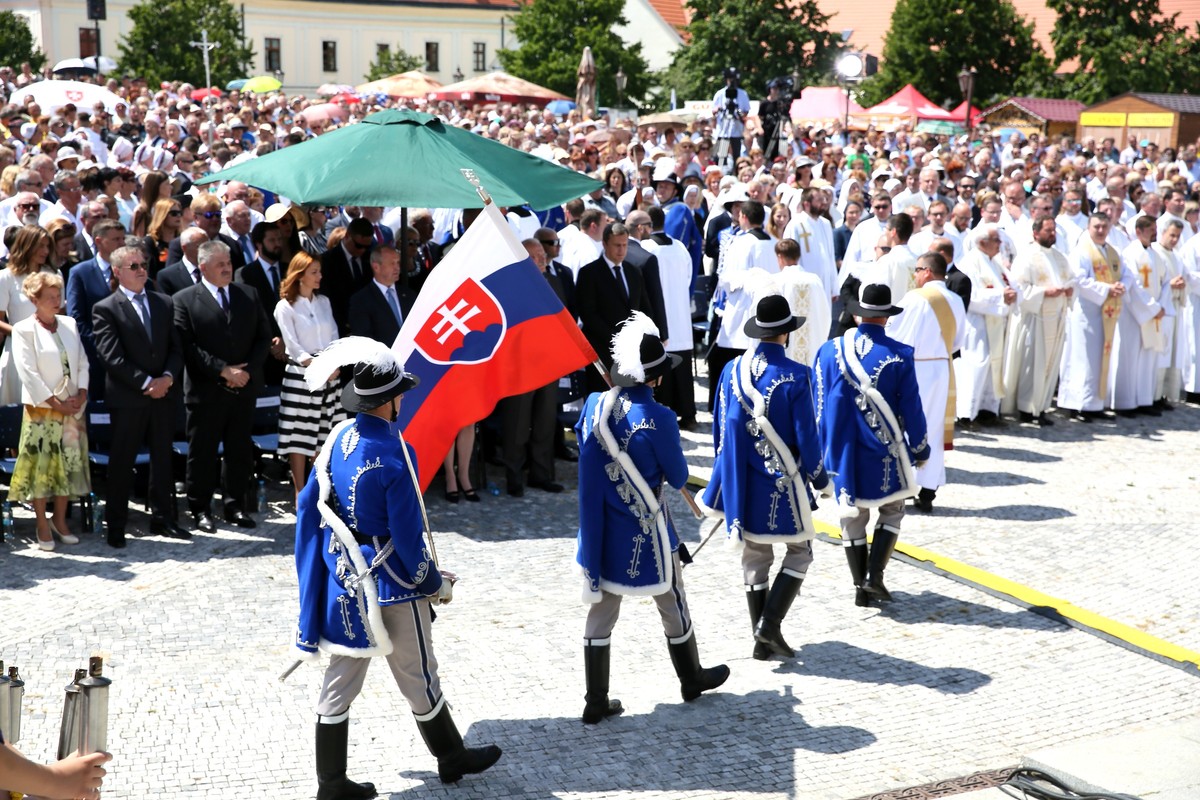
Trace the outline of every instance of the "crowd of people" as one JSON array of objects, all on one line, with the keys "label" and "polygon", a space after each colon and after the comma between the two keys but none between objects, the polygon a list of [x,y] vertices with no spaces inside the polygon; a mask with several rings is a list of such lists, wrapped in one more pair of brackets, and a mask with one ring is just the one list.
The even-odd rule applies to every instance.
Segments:
[{"label": "crowd of people", "polygon": [[[345,379],[334,374],[316,391],[304,385],[302,370],[328,345],[349,333],[392,342],[424,281],[474,217],[468,209],[409,209],[406,229],[397,208],[302,205],[235,181],[197,187],[196,178],[354,122],[381,107],[416,105],[458,126],[594,176],[604,185],[590,195],[549,210],[505,208],[510,224],[606,365],[616,326],[636,309],[650,316],[677,362],[656,392],[686,431],[697,426],[692,356],[699,328],[709,377],[751,345],[740,329],[764,291],[781,291],[813,323],[792,335],[788,355],[811,365],[822,342],[854,324],[844,307],[866,284],[887,284],[898,302],[920,282],[916,259],[927,250],[942,254],[956,297],[954,335],[931,358],[954,358],[945,379],[956,387],[942,446],[950,446],[954,427],[1001,424],[1004,415],[1046,426],[1053,401],[1083,422],[1105,412],[1153,415],[1200,394],[1193,294],[1200,292],[1200,169],[1195,142],[1161,150],[1153,143],[1011,137],[924,135],[905,129],[853,131],[785,123],[769,132],[718,93],[710,116],[668,125],[557,115],[534,106],[431,104],[377,97],[311,110],[317,99],[279,93],[194,97],[191,85],[108,79],[121,105],[43,109],[20,92],[31,80],[1,69],[0,221],[6,269],[0,272],[0,331],[6,339],[0,373],[0,400],[26,405],[12,498],[35,504],[39,546],[74,541],[65,513],[67,499],[87,491],[88,407],[110,413],[112,452],[106,519],[110,544],[123,547],[130,481],[115,476],[144,448],[151,455],[150,532],[186,537],[172,510],[171,441],[187,439],[187,506],[193,528],[211,531],[218,474],[228,524],[254,526],[245,510],[254,409],[263,397],[279,396],[279,445],[297,492],[325,435],[344,415],[335,399]],[[529,487],[559,492],[554,459],[576,459],[559,426],[556,392],[548,388],[500,404],[490,458],[503,467],[510,496]],[[462,431],[445,459],[445,498],[478,501],[471,470],[475,428]],[[929,509],[943,472],[935,468],[918,504]],[[606,388],[599,373],[589,369],[580,380],[587,390]],[[709,380],[709,409],[716,405],[717,380]]]}]

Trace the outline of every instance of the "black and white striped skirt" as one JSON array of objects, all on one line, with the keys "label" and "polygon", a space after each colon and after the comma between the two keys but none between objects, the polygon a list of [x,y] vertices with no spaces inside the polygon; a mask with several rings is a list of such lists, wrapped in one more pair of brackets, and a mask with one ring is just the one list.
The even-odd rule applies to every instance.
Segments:
[{"label": "black and white striped skirt", "polygon": [[341,387],[338,381],[331,381],[314,391],[308,390],[303,378],[304,368],[289,362],[285,368],[280,397],[278,451],[280,455],[293,453],[314,456],[317,450],[325,441],[334,425],[348,416],[340,401]]}]

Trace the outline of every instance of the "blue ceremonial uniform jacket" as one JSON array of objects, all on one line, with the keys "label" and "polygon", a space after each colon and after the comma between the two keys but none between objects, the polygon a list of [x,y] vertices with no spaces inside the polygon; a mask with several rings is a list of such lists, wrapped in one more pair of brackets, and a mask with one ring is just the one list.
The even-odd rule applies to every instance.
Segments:
[{"label": "blue ceremonial uniform jacket", "polygon": [[[306,656],[316,657],[318,648],[333,654],[366,657],[391,653],[392,644],[383,625],[380,606],[414,601],[437,593],[443,580],[425,544],[417,489],[407,467],[401,441],[387,420],[361,413],[336,427],[329,437],[298,500],[295,555],[299,582],[299,617],[296,645]],[[409,455],[415,467],[416,457],[409,446]]]},{"label": "blue ceremonial uniform jacket", "polygon": [[597,426],[607,397],[615,397],[608,422],[620,450],[628,457],[650,491],[661,499],[663,483],[681,489],[687,481],[688,471],[681,444],[675,413],[654,401],[651,387],[644,384],[607,393],[594,393],[588,398],[575,429],[580,446],[579,477],[580,526],[578,535],[577,562],[585,577],[585,602],[599,602],[601,590],[624,595],[657,595],[669,589],[674,576],[672,555],[680,545],[665,501],[661,501],[661,512],[655,516],[646,507],[637,508],[641,495],[617,466],[618,461],[607,448]]},{"label": "blue ceremonial uniform jacket", "polygon": [[[717,419],[713,431],[716,456],[712,476],[701,498],[708,509],[724,514],[729,537],[765,543],[784,543],[810,540],[815,533],[809,511],[815,506],[809,484],[820,490],[829,483],[822,462],[812,394],[810,368],[787,358],[783,345],[763,342],[727,364],[720,376]],[[768,438],[754,420],[744,388],[738,398],[743,360],[750,359],[750,380],[766,402],[766,417],[795,462],[803,493],[789,478],[782,462],[767,444]]]},{"label": "blue ceremonial uniform jacket", "polygon": [[871,385],[862,385],[844,356],[845,338],[840,336],[825,343],[818,352],[816,366],[817,419],[823,441],[825,466],[834,483],[838,504],[845,507],[874,507],[918,494],[912,464],[929,457],[930,449],[926,439],[926,422],[920,400],[912,348],[887,336],[882,325],[863,324],[847,333],[853,337],[855,351]]}]

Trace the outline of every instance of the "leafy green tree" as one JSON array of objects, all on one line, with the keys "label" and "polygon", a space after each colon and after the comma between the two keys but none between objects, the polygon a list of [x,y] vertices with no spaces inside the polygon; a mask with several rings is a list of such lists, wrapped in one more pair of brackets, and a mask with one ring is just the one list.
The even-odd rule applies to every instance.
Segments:
[{"label": "leafy green tree", "polygon": [[5,10],[0,13],[0,64],[10,66],[16,69],[24,62],[29,62],[32,69],[36,74],[45,64],[46,60],[45,54],[35,45],[33,35],[24,17],[17,15],[13,11]]},{"label": "leafy green tree", "polygon": [[372,62],[364,79],[369,82],[392,76],[401,73],[424,68],[426,63],[423,58],[409,53],[397,44],[394,48],[390,48],[386,51],[377,50],[376,60]]},{"label": "leafy green tree", "polygon": [[202,29],[207,29],[209,41],[219,43],[209,54],[212,83],[223,87],[227,82],[250,74],[254,54],[252,49],[239,40],[240,18],[233,5],[225,0],[145,0],[127,12],[133,28],[119,41],[119,71],[143,77],[153,86],[161,81],[184,80],[199,86],[204,85],[205,75],[202,50],[189,43],[200,40]]},{"label": "leafy green tree", "polygon": [[651,81],[641,44],[626,44],[612,29],[628,23],[623,14],[624,0],[522,0],[522,8],[511,18],[519,45],[517,49],[500,49],[498,56],[505,71],[573,98],[576,94],[577,73],[584,47],[590,46],[596,66],[598,96],[602,106],[615,105],[618,99],[615,76],[620,69],[626,76],[627,82],[622,100],[629,105],[646,97]]},{"label": "leafy green tree", "polygon": [[766,96],[766,83],[772,78],[799,74],[803,86],[825,82],[841,49],[841,38],[826,29],[830,16],[822,13],[815,0],[792,2],[785,0],[688,0],[691,21],[688,27],[689,43],[678,50],[669,69],[661,77],[661,84],[667,94],[675,88],[679,100],[710,99],[724,83],[723,73],[727,67],[736,67],[742,75],[741,84],[752,98]]},{"label": "leafy green tree", "polygon": [[982,106],[990,99],[1047,87],[1052,77],[1049,60],[1033,37],[1033,26],[1020,15],[1009,0],[898,0],[892,15],[891,26],[884,40],[883,56],[879,73],[863,82],[860,102],[865,106],[877,104],[910,83],[935,103],[956,106],[964,99],[958,83],[958,75],[963,67],[975,68],[977,73],[973,96],[975,104]]},{"label": "leafy green tree", "polygon": [[1074,61],[1078,70],[1062,79],[1067,96],[1089,104],[1129,91],[1181,93],[1194,90],[1200,78],[1200,23],[1192,30],[1178,25],[1179,14],[1164,17],[1158,0],[1047,0],[1047,6],[1057,13],[1057,21],[1051,33],[1057,68]]}]

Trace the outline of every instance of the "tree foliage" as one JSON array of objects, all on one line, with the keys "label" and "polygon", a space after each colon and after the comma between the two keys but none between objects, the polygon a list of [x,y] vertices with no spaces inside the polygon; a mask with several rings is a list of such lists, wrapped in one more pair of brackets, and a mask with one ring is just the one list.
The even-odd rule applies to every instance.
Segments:
[{"label": "tree foliage", "polygon": [[1057,21],[1051,33],[1057,68],[1072,60],[1078,64],[1077,72],[1063,78],[1063,89],[1068,96],[1089,104],[1129,91],[1181,93],[1195,90],[1200,78],[1200,23],[1192,31],[1178,24],[1179,13],[1168,17],[1162,14],[1158,0],[1047,0],[1047,6],[1057,13]]},{"label": "tree foliage", "polygon": [[975,68],[977,73],[973,96],[975,105],[982,105],[990,99],[1044,88],[1050,83],[1052,75],[1049,60],[1033,37],[1033,26],[1020,15],[1009,0],[898,0],[892,16],[890,28],[884,39],[883,57],[879,73],[863,82],[861,102],[866,106],[877,104],[910,83],[936,104],[955,106],[964,100],[957,77],[963,67]]},{"label": "tree foliage", "polygon": [[401,73],[425,68],[425,62],[423,58],[409,53],[397,45],[386,52],[377,51],[376,60],[370,64],[368,73],[364,77],[367,82],[375,81]]},{"label": "tree foliage", "polygon": [[665,92],[675,89],[680,99],[710,99],[724,83],[723,74],[727,67],[736,67],[742,75],[741,84],[752,98],[766,96],[766,83],[773,78],[799,74],[802,86],[825,83],[841,48],[841,39],[826,28],[830,16],[822,13],[815,0],[788,2],[784,0],[687,0],[692,22],[688,26],[689,42],[677,51],[671,65],[660,81]]},{"label": "tree foliage", "polygon": [[33,35],[25,18],[9,10],[0,12],[0,65],[12,66],[16,71],[24,61],[29,63],[35,74],[45,65],[46,56],[35,44]]},{"label": "tree foliage", "polygon": [[523,0],[521,9],[511,18],[519,45],[516,49],[501,49],[498,54],[501,64],[507,72],[573,98],[576,94],[578,70],[584,47],[590,46],[596,66],[598,97],[601,106],[615,105],[618,99],[615,76],[620,69],[628,78],[623,97],[626,104],[634,104],[645,96],[651,86],[647,62],[643,56],[641,44],[626,44],[612,29],[628,23],[623,14],[624,0]]},{"label": "tree foliage", "polygon": [[202,49],[189,43],[201,40],[201,29],[207,29],[209,41],[219,43],[209,54],[212,83],[218,86],[250,74],[254,55],[253,50],[239,40],[240,18],[233,5],[225,0],[144,0],[127,13],[133,27],[119,42],[118,68],[123,72],[143,77],[153,86],[161,81],[184,80],[199,86],[204,85],[205,75]]}]

